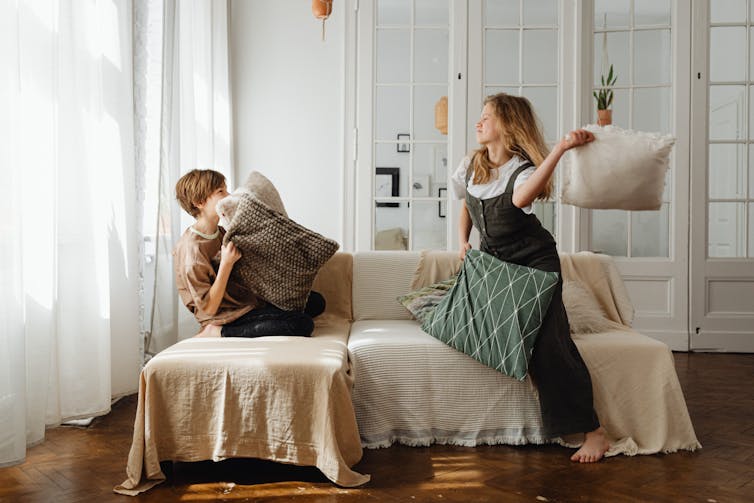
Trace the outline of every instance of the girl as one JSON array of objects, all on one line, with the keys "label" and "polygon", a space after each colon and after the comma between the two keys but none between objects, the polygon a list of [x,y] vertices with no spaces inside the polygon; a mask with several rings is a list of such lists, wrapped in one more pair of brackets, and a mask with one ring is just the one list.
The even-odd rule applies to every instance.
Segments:
[{"label": "girl", "polygon": [[[595,139],[590,132],[583,130],[573,131],[557,144],[549,154],[530,102],[525,98],[500,93],[489,97],[485,101],[480,120],[476,125],[476,138],[481,147],[463,161],[452,177],[452,189],[458,199],[464,198],[459,222],[460,254],[462,260],[470,247],[468,239],[473,224],[481,236],[481,250],[507,262],[560,273],[560,263],[555,241],[532,212],[532,203],[536,198],[548,199],[552,190],[552,173],[564,152]],[[609,446],[605,430],[600,426],[593,408],[592,386],[589,373],[570,335],[568,320],[562,299],[562,278],[557,287],[537,338],[528,370],[538,389],[543,422],[547,435],[554,436],[585,432],[585,442],[570,460],[585,463],[599,461]]]}]

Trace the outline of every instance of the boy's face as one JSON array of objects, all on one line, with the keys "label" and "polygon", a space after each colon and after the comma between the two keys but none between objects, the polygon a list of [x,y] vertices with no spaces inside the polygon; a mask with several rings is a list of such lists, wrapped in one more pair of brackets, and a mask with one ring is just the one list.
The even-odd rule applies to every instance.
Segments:
[{"label": "boy's face", "polygon": [[229,195],[225,184],[224,184],[209,195],[206,201],[202,204],[198,204],[197,206],[205,216],[217,216],[216,209],[217,202],[225,197]]}]

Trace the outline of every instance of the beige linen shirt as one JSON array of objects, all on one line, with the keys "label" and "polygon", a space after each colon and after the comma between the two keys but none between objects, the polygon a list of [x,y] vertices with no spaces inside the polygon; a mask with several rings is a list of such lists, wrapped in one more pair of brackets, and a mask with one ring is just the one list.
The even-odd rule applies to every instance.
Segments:
[{"label": "beige linen shirt", "polygon": [[206,239],[187,228],[173,250],[174,264],[177,289],[182,301],[193,314],[202,327],[209,323],[224,325],[237,319],[254,308],[261,306],[263,302],[237,282],[230,278],[217,312],[213,316],[204,311],[208,298],[209,291],[216,278],[220,260],[220,254],[224,233],[221,227],[219,234],[215,239]]}]

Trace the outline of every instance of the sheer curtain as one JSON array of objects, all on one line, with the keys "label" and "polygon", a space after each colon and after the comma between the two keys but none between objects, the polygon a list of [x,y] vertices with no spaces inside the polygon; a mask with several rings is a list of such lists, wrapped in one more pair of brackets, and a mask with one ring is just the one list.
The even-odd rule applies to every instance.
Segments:
[{"label": "sheer curtain", "polygon": [[230,96],[228,61],[228,0],[142,0],[135,4],[137,18],[162,20],[158,23],[146,23],[140,28],[147,47],[161,47],[159,63],[152,66],[148,79],[136,85],[152,92],[147,108],[160,113],[147,113],[145,133],[142,139],[137,136],[137,145],[145,145],[151,137],[150,131],[158,131],[160,140],[150,151],[154,153],[155,163],[146,166],[145,190],[147,194],[144,225],[147,253],[144,269],[145,287],[144,330],[147,335],[144,349],[149,357],[179,340],[196,334],[199,326],[177,296],[173,270],[172,249],[182,233],[194,220],[180,208],[175,199],[174,185],[182,174],[193,169],[214,169],[226,175],[229,188],[233,186],[232,173]]},{"label": "sheer curtain", "polygon": [[66,420],[108,413],[112,397],[135,391],[138,373],[138,281],[133,138],[133,96],[131,64],[131,5],[127,0],[0,0],[0,178],[3,189],[0,198],[0,433],[0,465],[23,461],[27,446],[44,440],[44,428]]}]

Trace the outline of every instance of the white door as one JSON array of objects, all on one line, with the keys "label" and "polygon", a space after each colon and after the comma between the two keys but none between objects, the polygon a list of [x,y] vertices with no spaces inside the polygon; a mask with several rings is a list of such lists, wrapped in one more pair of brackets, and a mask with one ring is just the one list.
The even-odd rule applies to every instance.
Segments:
[{"label": "white door", "polygon": [[463,148],[456,132],[459,118],[465,117],[465,69],[462,65],[465,48],[466,1],[434,0],[376,0],[355,3],[357,9],[356,89],[354,188],[356,213],[354,249],[400,250],[447,249],[454,246],[453,206],[448,204],[447,184],[450,171]]},{"label": "white door", "polygon": [[691,249],[691,350],[753,352],[754,348],[754,146],[754,27],[754,6],[748,1],[728,2],[701,0],[694,3],[693,22],[694,43],[693,48],[692,112]]},{"label": "white door", "polygon": [[665,0],[626,0],[622,2],[596,0],[584,3],[583,19],[591,25],[582,41],[586,61],[591,61],[583,96],[582,121],[596,123],[596,107],[591,91],[600,89],[600,77],[612,65],[618,76],[614,91],[613,124],[621,128],[670,134],[676,137],[660,211],[579,210],[579,248],[608,254],[614,257],[635,308],[634,328],[669,345],[673,350],[689,350],[688,309],[688,240],[689,134],[689,52],[690,7],[688,2]]},{"label": "white door", "polygon": [[689,45],[680,34],[689,34],[690,9],[686,2],[627,0],[620,2],[601,0],[545,0],[531,3],[523,0],[469,0],[469,71],[467,132],[469,149],[475,146],[473,127],[485,96],[501,91],[529,97],[542,123],[546,139],[551,146],[568,130],[597,120],[592,91],[598,89],[604,58],[618,73],[613,109],[615,125],[623,128],[672,133],[678,136],[660,212],[587,211],[554,202],[538,203],[537,216],[555,236],[561,251],[593,250],[614,256],[636,308],[635,328],[670,345],[673,349],[688,350],[688,157]]},{"label": "white door", "polygon": [[[501,92],[529,98],[542,125],[546,142],[551,146],[561,135],[561,97],[563,77],[561,62],[562,33],[561,28],[561,0],[547,0],[536,2],[520,0],[469,0],[468,87],[468,112],[466,128],[467,142],[469,152],[477,148],[474,125],[478,121],[485,97]],[[535,212],[545,227],[557,237],[557,205],[555,201],[535,202]]]}]

